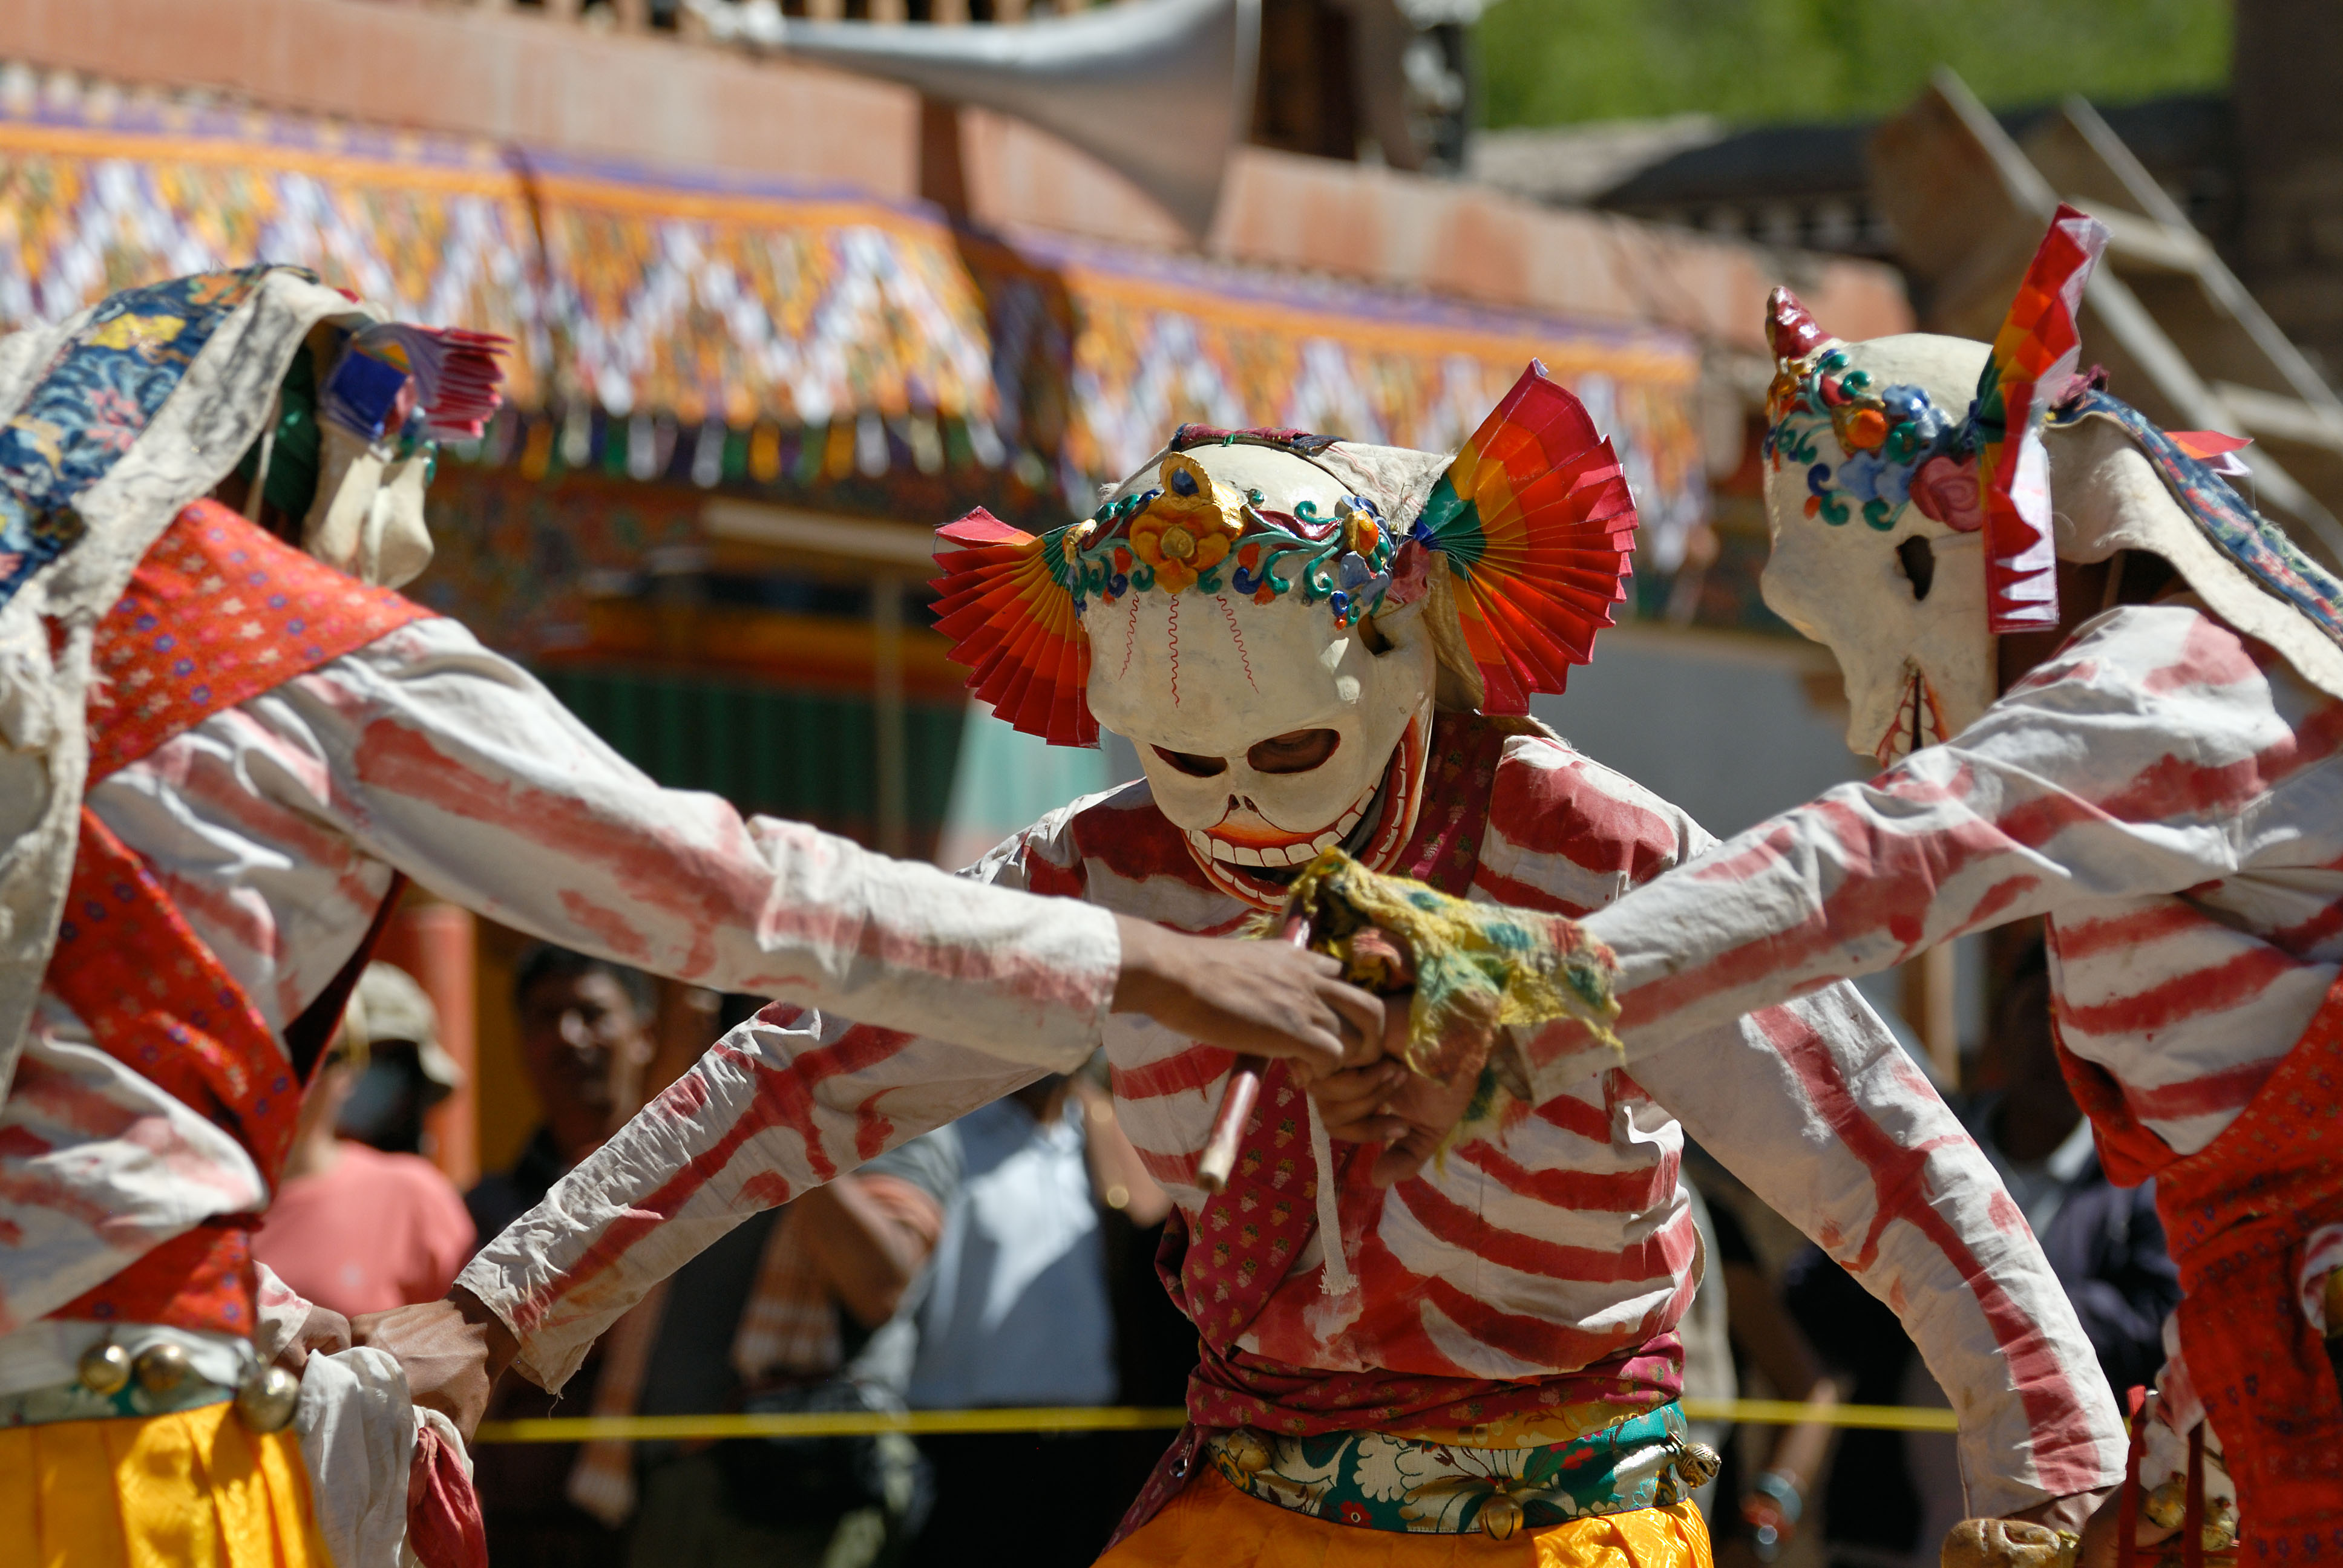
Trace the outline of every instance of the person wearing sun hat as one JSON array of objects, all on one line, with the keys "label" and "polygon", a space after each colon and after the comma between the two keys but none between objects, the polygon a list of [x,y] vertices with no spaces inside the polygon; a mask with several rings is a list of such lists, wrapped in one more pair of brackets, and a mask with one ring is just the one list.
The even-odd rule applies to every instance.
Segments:
[{"label": "person wearing sun hat", "polygon": [[[1693,1491],[1709,1468],[1683,1425],[1678,1325],[1704,1266],[1678,1165],[1688,1131],[1896,1306],[1959,1409],[1972,1505],[1984,1513],[2079,1513],[2121,1471],[2121,1428],[2073,1312],[1981,1154],[1855,993],[1839,987],[1712,1030],[1664,1058],[1538,1096],[1493,1052],[1437,1081],[1366,1049],[1322,1117],[1299,1072],[1272,1063],[1223,1188],[1210,1191],[1198,1168],[1233,1058],[1175,1029],[1116,1023],[1106,1037],[1116,1119],[1175,1206],[1158,1270],[1200,1336],[1184,1431],[1128,1516],[1107,1564],[1452,1561],[1691,1566],[1710,1557]],[[965,875],[1216,933],[1251,931],[1284,907],[1297,872],[1329,850],[1469,900],[1534,945],[1706,846],[1696,824],[1526,717],[1530,693],[1559,690],[1623,596],[1634,512],[1619,464],[1577,400],[1534,366],[1457,455],[1364,445],[1295,431],[1184,428],[1086,518],[1036,537],[978,512],[940,530],[939,620],[979,698],[1022,730],[1080,746],[1110,728],[1135,743],[1145,779],[1061,806],[987,854]],[[557,1389],[606,1325],[714,1235],[914,1132],[970,1112],[1035,1077],[974,1051],[808,1010],[774,1007],[737,1030],[501,1237],[458,1280],[514,1328],[513,1365]],[[1434,1164],[1415,1131],[1471,1097],[1484,1113]]]},{"label": "person wearing sun hat", "polygon": [[312,1302],[350,1317],[441,1297],[478,1239],[462,1196],[440,1169],[413,1152],[383,1151],[345,1133],[348,1106],[370,1077],[377,1059],[398,1050],[437,1053],[444,1072],[455,1067],[438,1045],[436,1010],[419,984],[403,970],[379,960],[367,965],[349,1000],[340,1033],[331,1044],[307,1094],[272,1203],[254,1241],[255,1256],[289,1288]]}]

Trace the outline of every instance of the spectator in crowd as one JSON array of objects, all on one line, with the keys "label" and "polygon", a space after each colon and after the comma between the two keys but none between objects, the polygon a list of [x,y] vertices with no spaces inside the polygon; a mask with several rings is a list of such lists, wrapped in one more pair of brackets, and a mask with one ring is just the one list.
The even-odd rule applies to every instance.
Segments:
[{"label": "spectator in crowd", "polygon": [[[493,1236],[538,1201],[558,1179],[621,1125],[641,1104],[643,1072],[653,1053],[654,991],[648,978],[636,970],[548,944],[527,949],[516,966],[513,993],[523,1069],[543,1119],[509,1171],[486,1175],[464,1199],[481,1239]],[[475,1452],[476,1478],[493,1563],[499,1568],[617,1568],[627,1560],[625,1533],[572,1501],[568,1485],[583,1455],[576,1444],[484,1444]],[[553,1397],[519,1379],[507,1379],[492,1395],[488,1419],[524,1419],[555,1414]],[[624,1340],[628,1322],[621,1320],[566,1392],[565,1414],[593,1408],[611,1343]]]},{"label": "spectator in crowd", "polygon": [[[708,1248],[612,1326],[564,1394],[563,1412],[608,1416],[901,1408],[916,1344],[914,1309],[960,1173],[959,1138],[949,1127],[910,1142],[791,1203],[758,1213]],[[767,1442],[486,1445],[478,1451],[478,1485],[496,1568],[648,1568],[688,1562],[697,1568],[873,1568],[900,1560],[932,1493],[926,1464],[907,1437]],[[523,1060],[546,1120],[509,1173],[484,1180],[469,1200],[487,1236],[526,1210],[643,1102],[659,1022],[653,988],[640,973],[561,950],[533,948],[515,970]],[[550,1396],[516,1378],[499,1385],[488,1414],[506,1419],[552,1413]],[[704,1044],[765,1004],[737,996],[695,1023]]]},{"label": "spectator in crowd", "polygon": [[515,969],[514,993],[523,1070],[538,1101],[542,1121],[510,1171],[485,1176],[466,1198],[481,1238],[490,1237],[540,1200],[562,1174],[597,1148],[642,1104],[643,1071],[653,1057],[656,1000],[652,983],[641,971],[549,945],[540,943],[524,951]]},{"label": "spectator in crowd", "polygon": [[[1097,1407],[1116,1402],[1119,1384],[1114,1304],[1102,1214],[1116,1213],[1141,1231],[1161,1224],[1172,1205],[1116,1121],[1111,1096],[1088,1075],[1049,1076],[956,1122],[966,1165],[965,1184],[949,1216],[924,1305],[910,1401],[917,1408]],[[962,1434],[927,1440],[937,1479],[937,1504],[920,1545],[923,1559],[980,1565],[998,1561],[1022,1568],[1079,1568],[1097,1557],[1129,1500],[1113,1444],[1098,1434]],[[1057,1503],[1002,1530],[1000,1503],[1037,1474],[1051,1475]]]},{"label": "spectator in crowd", "polygon": [[[692,1260],[606,1336],[606,1366],[592,1405],[596,1414],[901,1411],[919,1339],[915,1322],[930,1258],[960,1182],[960,1140],[950,1125],[916,1138],[781,1207],[762,1211]],[[933,1501],[932,1473],[917,1446],[901,1433],[883,1436],[639,1445],[628,1483],[618,1444],[591,1446],[569,1480],[569,1494],[612,1521],[632,1506],[628,1568],[662,1568],[679,1562],[716,1568],[876,1568],[902,1562]]]},{"label": "spectator in crowd", "polygon": [[[1732,1202],[1716,1196],[1739,1184],[1697,1146],[1687,1146],[1684,1181],[1700,1229],[1706,1265],[1694,1307],[1679,1327],[1685,1342],[1684,1386],[1687,1398],[1739,1398],[1753,1372],[1769,1398],[1803,1400],[1818,1418],[1837,1402],[1837,1389],[1782,1303]],[[1694,1427],[1695,1435],[1717,1447],[1724,1462],[1716,1478],[1697,1495],[1709,1520],[1715,1563],[1722,1568],[1775,1562],[1795,1538],[1808,1488],[1828,1448],[1830,1430],[1817,1420],[1744,1431],[1715,1422]]]},{"label": "spectator in crowd", "polygon": [[426,1121],[427,1114],[462,1085],[463,1071],[437,1038],[436,1015],[419,986],[415,986],[411,999],[421,1005],[432,1026],[428,1032],[407,1029],[397,1032],[423,1032],[423,1039],[376,1038],[370,1041],[365,1068],[350,1089],[337,1120],[341,1136],[385,1152],[437,1156]]},{"label": "spectator in crowd", "polygon": [[[1683,1393],[1687,1400],[1730,1401],[1739,1396],[1737,1362],[1729,1336],[1727,1287],[1721,1270],[1718,1226],[1704,1191],[1687,1173],[1681,1186],[1691,1211],[1703,1260],[1703,1273],[1693,1300],[1676,1327],[1683,1347]],[[1690,1437],[1723,1452],[1729,1447],[1730,1426],[1719,1421],[1688,1422]],[[1712,1518],[1721,1473],[1693,1494],[1705,1516]],[[1723,1223],[1733,1224],[1728,1211]]]},{"label": "spectator in crowd", "polygon": [[297,1293],[348,1317],[441,1298],[475,1246],[475,1228],[456,1189],[436,1167],[410,1152],[385,1152],[340,1134],[339,1125],[355,1091],[369,1074],[372,1050],[437,1050],[436,1013],[429,1000],[408,974],[377,961],[366,968],[346,1010],[344,1023],[307,1094],[275,1199],[254,1241],[254,1254]]},{"label": "spectator in crowd", "polygon": [[[1935,1568],[1945,1534],[1966,1513],[1952,1434],[1849,1430],[1841,1433],[1821,1495],[1825,1558],[1835,1568]],[[1809,1243],[1792,1258],[1784,1271],[1782,1298],[1855,1404],[1941,1407],[1948,1403],[1889,1308],[1868,1294],[1825,1251]]]}]

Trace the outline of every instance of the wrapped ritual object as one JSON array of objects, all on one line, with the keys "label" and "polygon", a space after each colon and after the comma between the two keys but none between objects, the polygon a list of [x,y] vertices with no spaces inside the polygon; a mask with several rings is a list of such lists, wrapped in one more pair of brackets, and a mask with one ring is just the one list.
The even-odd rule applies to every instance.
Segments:
[{"label": "wrapped ritual object", "polygon": [[1338,849],[1329,849],[1304,869],[1292,885],[1292,908],[1309,920],[1312,948],[1342,960],[1348,980],[1384,995],[1409,995],[1410,1026],[1404,1059],[1410,1070],[1453,1088],[1474,1076],[1481,1080],[1466,1124],[1487,1115],[1498,1090],[1521,1076],[1490,1059],[1500,1030],[1532,1028],[1565,1018],[1576,1020],[1604,1043],[1617,1047],[1610,1027],[1620,1010],[1609,993],[1615,967],[1609,952],[1565,917],[1503,906],[1469,902],[1409,879],[1372,872]]}]

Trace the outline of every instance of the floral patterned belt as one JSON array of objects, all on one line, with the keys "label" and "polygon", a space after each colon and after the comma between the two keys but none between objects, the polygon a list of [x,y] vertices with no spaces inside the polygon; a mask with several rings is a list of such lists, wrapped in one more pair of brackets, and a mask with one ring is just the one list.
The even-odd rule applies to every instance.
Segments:
[{"label": "floral patterned belt", "polygon": [[1270,1435],[1249,1428],[1215,1432],[1205,1441],[1213,1462],[1228,1483],[1257,1498],[1310,1516],[1363,1528],[1408,1533],[1458,1534],[1480,1531],[1497,1540],[1586,1515],[1615,1513],[1678,1503],[1715,1475],[1719,1461],[1714,1450],[1689,1441],[1681,1408],[1674,1402],[1580,1439],[1543,1446],[1485,1449],[1368,1431],[1297,1437]]}]

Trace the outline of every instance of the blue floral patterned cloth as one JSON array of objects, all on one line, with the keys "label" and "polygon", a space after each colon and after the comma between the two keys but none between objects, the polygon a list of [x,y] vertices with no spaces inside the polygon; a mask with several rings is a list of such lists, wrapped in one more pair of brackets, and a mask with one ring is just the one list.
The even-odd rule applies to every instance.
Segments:
[{"label": "blue floral patterned cloth", "polygon": [[115,294],[98,306],[46,365],[21,406],[0,431],[0,606],[5,606],[35,572],[61,556],[82,537],[83,522],[71,503],[129,451],[212,336],[246,300],[271,268],[257,266],[235,271],[196,275]]},{"label": "blue floral patterned cloth", "polygon": [[2159,471],[2202,532],[2266,588],[2292,604],[2331,638],[2343,643],[2343,586],[2253,508],[2211,467],[2187,453],[2167,433],[2129,405],[2096,389],[2058,407],[2050,417],[2051,427],[2070,426],[2093,414],[2107,417],[2118,424]]},{"label": "blue floral patterned cloth", "polygon": [[1491,1500],[1503,1496],[1521,1507],[1520,1525],[1536,1530],[1587,1515],[1616,1513],[1674,1503],[1692,1490],[1676,1467],[1685,1458],[1686,1428],[1680,1406],[1673,1402],[1575,1441],[1538,1447],[1483,1448],[1410,1439],[1379,1432],[1336,1432],[1307,1437],[1281,1437],[1253,1431],[1215,1433],[1205,1444],[1214,1465],[1231,1484],[1256,1498],[1328,1522],[1391,1532],[1451,1534],[1479,1532]]}]

